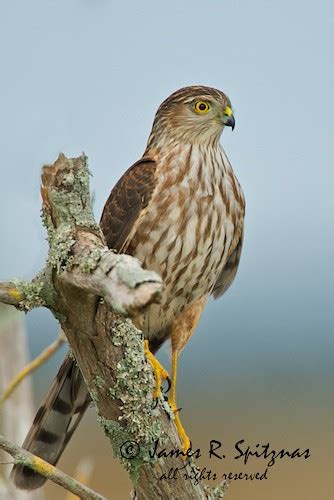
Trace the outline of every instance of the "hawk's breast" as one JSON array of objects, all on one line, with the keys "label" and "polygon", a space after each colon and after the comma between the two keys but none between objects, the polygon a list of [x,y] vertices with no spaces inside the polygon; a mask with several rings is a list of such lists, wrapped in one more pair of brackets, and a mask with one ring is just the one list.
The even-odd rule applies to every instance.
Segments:
[{"label": "hawk's breast", "polygon": [[239,220],[241,216],[236,198],[236,186],[233,172],[228,162],[224,161],[223,151],[218,147],[213,151],[205,151],[199,146],[189,146],[181,148],[172,155],[160,158],[157,171],[158,183],[150,203],[139,220],[128,247],[129,252],[140,260],[147,269],[156,270],[162,277],[165,285],[161,303],[152,305],[144,315],[143,331],[145,336],[152,337],[169,327],[174,318],[195,300],[210,293],[237,237]]}]

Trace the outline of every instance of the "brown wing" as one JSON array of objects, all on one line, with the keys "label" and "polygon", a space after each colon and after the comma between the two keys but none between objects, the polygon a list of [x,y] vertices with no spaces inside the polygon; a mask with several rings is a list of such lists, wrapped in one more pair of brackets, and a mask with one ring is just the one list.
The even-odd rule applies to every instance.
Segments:
[{"label": "brown wing", "polygon": [[155,172],[156,170],[156,162],[149,158],[142,158],[128,169],[120,179],[112,190],[104,207],[100,223],[108,247],[114,249],[118,252],[122,251],[127,238],[134,224],[141,212],[148,204],[150,200],[156,184]]},{"label": "brown wing", "polygon": [[236,275],[240,259],[242,247],[243,239],[243,232],[240,237],[239,241],[236,247],[230,256],[227,260],[225,265],[220,273],[213,289],[211,293],[214,297],[216,299],[222,296],[231,285]]}]

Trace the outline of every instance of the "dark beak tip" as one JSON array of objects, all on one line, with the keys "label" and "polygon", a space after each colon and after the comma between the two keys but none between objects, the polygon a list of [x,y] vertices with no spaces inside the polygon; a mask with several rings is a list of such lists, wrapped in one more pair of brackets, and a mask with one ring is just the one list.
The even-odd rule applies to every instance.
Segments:
[{"label": "dark beak tip", "polygon": [[233,115],[229,117],[228,118],[225,124],[226,126],[231,127],[232,131],[234,130],[235,126],[235,119]]}]

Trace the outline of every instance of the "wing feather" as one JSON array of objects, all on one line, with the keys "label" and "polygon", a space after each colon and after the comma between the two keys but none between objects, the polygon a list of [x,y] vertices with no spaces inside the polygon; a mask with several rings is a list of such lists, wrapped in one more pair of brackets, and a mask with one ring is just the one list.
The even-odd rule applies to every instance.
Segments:
[{"label": "wing feather", "polygon": [[225,293],[232,283],[236,275],[238,268],[241,254],[243,239],[243,233],[241,233],[239,240],[234,250],[229,257],[226,262],[217,279],[213,289],[211,293],[214,297],[216,299],[220,297]]},{"label": "wing feather", "polygon": [[143,209],[147,207],[156,186],[156,180],[155,176],[156,168],[156,162],[152,159],[144,157],[129,168],[123,175],[112,190],[104,207],[100,223],[103,232],[108,246],[119,252],[123,251],[127,238],[139,217]]}]

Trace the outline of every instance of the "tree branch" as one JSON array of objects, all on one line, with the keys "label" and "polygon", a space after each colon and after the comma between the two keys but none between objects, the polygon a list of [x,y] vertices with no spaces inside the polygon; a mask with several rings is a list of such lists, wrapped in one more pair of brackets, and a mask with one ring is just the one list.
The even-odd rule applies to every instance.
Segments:
[{"label": "tree branch", "polygon": [[[145,359],[142,336],[129,319],[121,319],[118,315],[135,317],[152,302],[158,301],[162,286],[161,278],[155,273],[141,269],[138,261],[130,256],[118,255],[106,248],[103,236],[93,217],[90,203],[89,174],[85,155],[74,159],[67,159],[62,153],[54,164],[43,168],[42,178],[43,220],[48,232],[49,250],[47,263],[44,270],[30,283],[16,282],[13,292],[13,283],[0,285],[0,290],[5,290],[0,299],[16,301],[15,305],[26,310],[41,305],[48,307],[61,324],[99,414],[99,421],[112,444],[114,454],[130,473],[138,499],[171,498],[203,499],[223,498],[223,487],[213,490],[190,479],[194,466],[173,455],[161,458],[151,457],[155,442],[169,450],[181,450],[181,445],[168,404],[161,399],[157,402],[153,399],[154,381],[151,368]],[[172,469],[182,470],[177,481],[161,480]]]},{"label": "tree branch", "polygon": [[17,288],[14,282],[3,282],[1,283],[0,284],[0,302],[4,304],[12,305],[18,308],[20,308],[20,303],[23,298],[23,297],[21,293]]},{"label": "tree branch", "polygon": [[81,498],[92,500],[106,500],[106,498],[98,494],[92,490],[48,463],[35,455],[8,441],[4,437],[0,435],[0,449],[4,450],[14,458],[15,464],[26,466],[38,473],[51,480],[62,487]]}]

